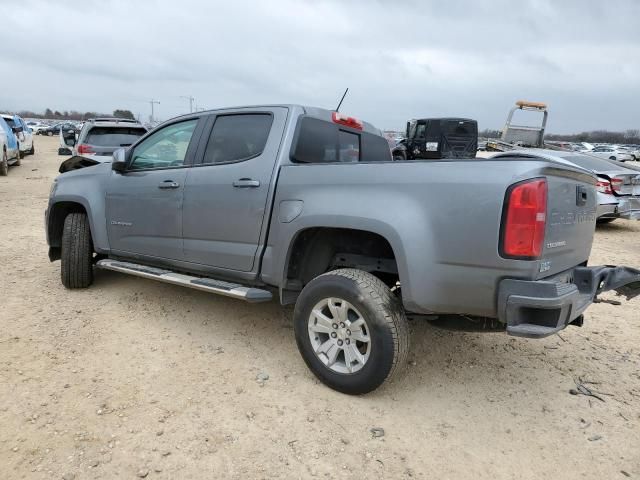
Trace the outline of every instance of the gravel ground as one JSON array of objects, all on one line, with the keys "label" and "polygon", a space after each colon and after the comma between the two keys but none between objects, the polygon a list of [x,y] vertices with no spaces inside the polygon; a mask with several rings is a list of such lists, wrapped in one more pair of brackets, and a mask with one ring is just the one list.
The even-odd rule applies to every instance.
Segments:
[{"label": "gravel ground", "polygon": [[[336,393],[318,383],[305,367],[294,343],[291,313],[275,303],[254,305],[112,272],[98,271],[93,288],[67,292],[59,282],[59,263],[48,263],[42,219],[50,186],[62,158],[56,155],[57,139],[36,137],[36,153],[0,180],[0,284],[3,288],[0,318],[0,464],[3,479],[168,478],[426,478],[609,479],[640,478],[640,299],[620,305],[598,304],[589,308],[584,328],[569,328],[560,335],[537,341],[510,338],[503,334],[470,334],[438,330],[421,321],[412,322],[412,345],[407,373],[370,395],[355,398]],[[640,223],[618,221],[597,230],[591,263],[640,265]],[[579,378],[603,399],[570,394]]]}]

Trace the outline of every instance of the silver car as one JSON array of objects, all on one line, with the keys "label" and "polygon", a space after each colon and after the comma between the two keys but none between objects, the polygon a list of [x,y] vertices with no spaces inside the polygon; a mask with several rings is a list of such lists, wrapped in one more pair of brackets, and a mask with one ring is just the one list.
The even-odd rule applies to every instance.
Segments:
[{"label": "silver car", "polygon": [[[525,156],[545,154],[548,158],[552,157],[570,162],[594,173],[597,177],[597,223],[608,223],[616,219],[640,220],[640,168],[631,164],[612,160],[594,157],[591,152],[587,153],[568,151],[534,150],[522,150],[515,152],[510,151],[508,155],[518,155]],[[503,156],[508,154],[499,154],[495,156]]]},{"label": "silver car", "polygon": [[110,161],[114,151],[124,147],[128,147],[134,143],[142,136],[147,133],[147,129],[139,122],[135,120],[115,118],[95,118],[85,122],[76,140],[74,135],[64,139],[65,144],[73,147],[73,155],[81,156],[99,162]]}]

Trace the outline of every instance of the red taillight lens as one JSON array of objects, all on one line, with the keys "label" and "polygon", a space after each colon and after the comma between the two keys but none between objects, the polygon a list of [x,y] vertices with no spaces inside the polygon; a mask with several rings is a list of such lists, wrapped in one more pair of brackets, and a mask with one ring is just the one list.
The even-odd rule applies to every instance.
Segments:
[{"label": "red taillight lens", "polygon": [[80,144],[79,146],[78,144],[77,150],[78,154],[91,154],[95,153],[91,148],[90,146],[82,144]]},{"label": "red taillight lens", "polygon": [[606,180],[598,180],[596,186],[596,188],[599,193],[608,194],[612,194],[612,191],[610,182]]},{"label": "red taillight lens", "polygon": [[600,179],[597,181],[596,188],[598,192],[611,195],[613,192],[620,193],[623,185],[623,179],[613,178],[610,181],[605,179]]},{"label": "red taillight lens", "polygon": [[620,193],[622,188],[623,182],[623,180],[618,178],[612,178],[610,182],[612,190],[617,193]]},{"label": "red taillight lens", "polygon": [[333,122],[339,124],[352,128],[359,130],[363,130],[363,125],[361,121],[353,117],[344,116],[337,112],[332,112],[332,118]]},{"label": "red taillight lens", "polygon": [[543,242],[545,233],[547,202],[547,184],[546,179],[534,179],[514,185],[508,190],[507,199],[506,213],[503,219],[502,254],[505,256],[531,259],[539,257],[542,252]]}]

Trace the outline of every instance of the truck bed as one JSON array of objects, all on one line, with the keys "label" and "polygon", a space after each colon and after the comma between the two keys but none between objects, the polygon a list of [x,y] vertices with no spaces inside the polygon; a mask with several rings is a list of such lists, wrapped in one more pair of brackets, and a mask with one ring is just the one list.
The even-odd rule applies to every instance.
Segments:
[{"label": "truck bed", "polygon": [[[496,317],[497,286],[502,278],[535,279],[553,276],[586,262],[589,256],[595,225],[595,193],[593,177],[583,170],[544,159],[515,160],[503,158],[497,159],[441,160],[344,164],[310,164],[282,166],[279,173],[263,277],[271,281],[276,272],[269,272],[270,266],[284,263],[284,259],[272,258],[276,245],[288,244],[300,229],[313,226],[356,228],[380,234],[390,242],[397,261],[405,309],[415,312],[459,313]],[[501,257],[498,250],[505,195],[508,187],[516,182],[537,177],[548,178],[548,214],[543,255],[537,260],[516,260]],[[280,205],[292,199],[303,202],[303,213],[295,222],[283,223],[278,221]],[[579,185],[588,192],[585,205],[576,206],[576,189]]]}]

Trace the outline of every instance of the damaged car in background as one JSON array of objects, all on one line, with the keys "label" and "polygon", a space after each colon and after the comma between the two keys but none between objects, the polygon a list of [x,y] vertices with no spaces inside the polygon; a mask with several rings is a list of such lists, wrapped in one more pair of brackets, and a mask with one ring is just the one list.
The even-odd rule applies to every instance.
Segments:
[{"label": "damaged car in background", "polygon": [[640,167],[628,163],[596,157],[590,154],[572,151],[540,150],[529,149],[509,152],[509,154],[496,154],[492,158],[508,157],[525,159],[534,156],[542,156],[572,163],[593,173],[597,178],[596,190],[597,194],[597,206],[596,219],[598,223],[608,223],[617,219],[640,220]]}]

